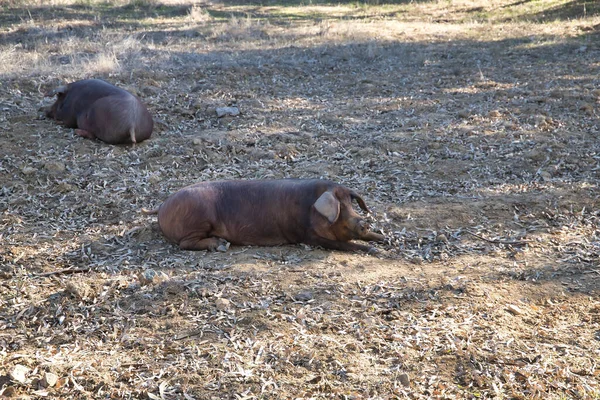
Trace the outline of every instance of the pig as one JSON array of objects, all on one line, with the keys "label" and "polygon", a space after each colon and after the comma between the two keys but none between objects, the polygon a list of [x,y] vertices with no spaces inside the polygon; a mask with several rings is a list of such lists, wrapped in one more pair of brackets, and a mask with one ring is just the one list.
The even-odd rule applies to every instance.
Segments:
[{"label": "pig", "polygon": [[75,133],[83,137],[91,139],[96,138],[109,144],[138,143],[148,139],[151,135],[153,128],[153,119],[146,107],[139,98],[123,89],[98,79],[86,79],[58,87],[46,94],[47,98],[57,95],[57,99],[51,106],[43,109],[47,118],[54,119],[68,128],[76,128]]},{"label": "pig", "polygon": [[154,210],[141,209],[144,214],[158,214],[158,223],[163,234],[183,250],[216,250],[227,244],[268,246],[301,243],[336,250],[374,252],[375,248],[349,241],[356,239],[367,241],[384,241],[384,236],[370,231],[367,222],[352,209],[352,200],[356,200],[362,210],[369,212],[364,200],[354,191],[328,180],[282,179],[278,180],[238,180],[203,182],[186,187],[167,198],[165,202]]}]

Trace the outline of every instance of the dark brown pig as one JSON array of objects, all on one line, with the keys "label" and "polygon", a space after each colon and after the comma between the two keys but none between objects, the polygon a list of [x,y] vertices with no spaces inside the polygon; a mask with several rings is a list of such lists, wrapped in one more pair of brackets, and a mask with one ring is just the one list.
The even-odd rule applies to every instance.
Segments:
[{"label": "dark brown pig", "polygon": [[363,199],[352,190],[330,181],[322,180],[285,179],[281,180],[250,180],[205,182],[186,187],[172,195],[158,208],[152,211],[141,209],[145,214],[158,214],[159,225],[164,235],[184,250],[214,250],[228,242],[238,245],[262,245],[266,246],[295,243],[302,243],[336,250],[355,251],[359,250],[366,251],[373,250],[370,246],[349,242],[355,239],[367,241],[382,241],[384,236],[370,231],[367,223],[352,209],[352,200],[356,200],[362,210],[369,211]]},{"label": "dark brown pig", "polygon": [[98,79],[86,79],[61,86],[47,93],[48,98],[57,94],[57,100],[49,107],[44,110],[47,117],[54,119],[69,128],[76,128],[75,133],[83,137],[92,139],[96,138],[110,144],[133,143],[138,143],[149,138],[153,128],[153,120],[145,105],[135,96],[125,90]]}]

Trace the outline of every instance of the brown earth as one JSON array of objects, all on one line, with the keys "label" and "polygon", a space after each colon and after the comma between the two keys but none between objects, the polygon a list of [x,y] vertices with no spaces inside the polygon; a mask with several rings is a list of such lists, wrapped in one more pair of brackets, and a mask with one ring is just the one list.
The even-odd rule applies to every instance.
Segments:
[{"label": "brown earth", "polygon": [[[151,2],[39,1],[11,0],[0,5],[0,394],[5,397],[198,399],[213,398],[523,398],[600,398],[600,265],[599,193],[600,7],[591,1],[469,1],[319,2],[279,1]],[[140,214],[141,207],[152,207],[183,186],[202,180],[276,178],[330,178],[361,192],[372,210],[371,223],[388,238],[375,256],[327,251],[302,245],[275,247],[231,247],[227,253],[182,252],[162,238],[154,218]],[[153,138],[136,146],[112,146],[84,139],[38,115],[44,93],[58,83],[98,76],[140,95],[156,118]],[[232,104],[240,108],[241,116],[217,118],[215,108]]]}]

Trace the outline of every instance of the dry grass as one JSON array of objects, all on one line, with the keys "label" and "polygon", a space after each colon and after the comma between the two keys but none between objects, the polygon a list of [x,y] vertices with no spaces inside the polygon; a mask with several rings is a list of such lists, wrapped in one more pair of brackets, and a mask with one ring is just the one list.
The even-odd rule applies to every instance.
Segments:
[{"label": "dry grass", "polygon": [[[576,1],[434,1],[383,3],[274,2],[41,1],[14,0],[0,7],[0,301],[0,391],[5,397],[198,399],[209,398],[582,398],[599,398],[600,301],[598,284],[600,245],[598,172],[599,36],[600,17],[595,3]],[[376,256],[331,252],[301,246],[231,248],[224,254],[181,252],[165,241],[154,222],[138,210],[156,205],[182,186],[202,180],[267,178],[325,177],[359,190],[374,211],[370,221],[389,238]],[[152,139],[134,147],[110,146],[76,137],[71,131],[36,116],[44,92],[58,83],[89,77],[102,77],[140,95],[155,116],[156,130]],[[216,118],[215,107],[238,105],[241,116]]]}]

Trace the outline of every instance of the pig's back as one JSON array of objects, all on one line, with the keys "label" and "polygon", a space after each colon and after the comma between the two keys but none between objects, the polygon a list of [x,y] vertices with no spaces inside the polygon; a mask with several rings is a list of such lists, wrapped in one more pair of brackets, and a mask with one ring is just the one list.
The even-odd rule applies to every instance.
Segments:
[{"label": "pig's back", "polygon": [[[168,227],[176,237],[175,242],[197,231],[207,230],[207,236],[217,236],[239,245],[273,245],[299,242],[303,240],[310,225],[310,213],[312,205],[320,195],[332,185],[330,181],[291,179],[281,180],[249,180],[205,182],[186,187],[169,198],[161,207],[161,211],[165,209],[163,216],[159,211],[159,222],[163,228],[162,219],[177,220],[177,227]],[[170,235],[163,230],[166,236]]]}]

